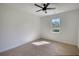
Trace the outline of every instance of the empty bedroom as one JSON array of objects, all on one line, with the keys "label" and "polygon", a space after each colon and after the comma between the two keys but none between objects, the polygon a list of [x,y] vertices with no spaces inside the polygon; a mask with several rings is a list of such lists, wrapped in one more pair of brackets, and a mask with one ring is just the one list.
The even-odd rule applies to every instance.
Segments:
[{"label": "empty bedroom", "polygon": [[0,3],[0,56],[79,56],[79,3]]}]

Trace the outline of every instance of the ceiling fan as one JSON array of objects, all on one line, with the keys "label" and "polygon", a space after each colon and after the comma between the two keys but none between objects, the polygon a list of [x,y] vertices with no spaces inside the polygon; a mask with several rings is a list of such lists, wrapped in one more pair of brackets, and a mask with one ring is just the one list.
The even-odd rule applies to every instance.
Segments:
[{"label": "ceiling fan", "polygon": [[33,4],[36,6],[41,8],[41,9],[36,11],[36,12],[43,11],[46,13],[47,13],[47,10],[56,9],[55,7],[51,8],[49,8],[47,7],[51,4],[49,3],[43,3],[43,6],[37,5],[39,4]]}]

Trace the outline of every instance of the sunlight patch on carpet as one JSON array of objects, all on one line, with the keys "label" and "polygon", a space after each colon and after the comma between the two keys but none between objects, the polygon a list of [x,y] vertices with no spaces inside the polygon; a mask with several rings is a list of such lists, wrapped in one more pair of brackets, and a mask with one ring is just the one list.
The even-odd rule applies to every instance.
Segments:
[{"label": "sunlight patch on carpet", "polygon": [[32,42],[32,44],[38,46],[48,44],[50,44],[50,42],[46,41],[39,41],[35,42]]}]

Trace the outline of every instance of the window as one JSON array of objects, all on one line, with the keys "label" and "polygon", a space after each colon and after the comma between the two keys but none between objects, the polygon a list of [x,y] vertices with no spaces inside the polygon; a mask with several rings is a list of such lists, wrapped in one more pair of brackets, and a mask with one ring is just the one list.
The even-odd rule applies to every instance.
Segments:
[{"label": "window", "polygon": [[60,18],[56,18],[52,19],[51,23],[52,21],[52,26],[53,32],[59,32],[60,30]]}]

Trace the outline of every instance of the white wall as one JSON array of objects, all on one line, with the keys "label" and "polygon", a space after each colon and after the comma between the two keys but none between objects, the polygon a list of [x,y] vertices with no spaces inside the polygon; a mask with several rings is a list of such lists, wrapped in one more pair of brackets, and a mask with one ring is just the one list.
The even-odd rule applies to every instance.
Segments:
[{"label": "white wall", "polygon": [[[53,15],[44,17],[41,18],[41,38],[44,38],[57,41],[66,43],[70,44],[77,45],[77,20],[79,20],[79,18],[78,14],[79,10],[72,10],[74,11],[65,12],[57,15]],[[52,32],[51,21],[52,17],[53,18],[57,16],[60,17],[61,21],[61,27],[60,25],[61,29],[61,32],[59,33],[54,33]]]},{"label": "white wall", "polygon": [[[77,36],[78,38],[77,43],[78,49],[79,47],[79,17],[77,17],[78,18],[77,25],[78,26],[77,31],[78,31],[77,33],[78,35]],[[79,12],[78,11],[78,16],[79,16]]]},{"label": "white wall", "polygon": [[79,49],[79,18],[78,20],[78,36],[77,45]]},{"label": "white wall", "polygon": [[37,39],[39,36],[39,30],[40,22],[39,18],[35,16],[28,13],[23,12],[17,9],[13,8],[9,6],[4,5],[0,5],[0,52],[5,51],[7,50],[18,46],[31,41]]}]

